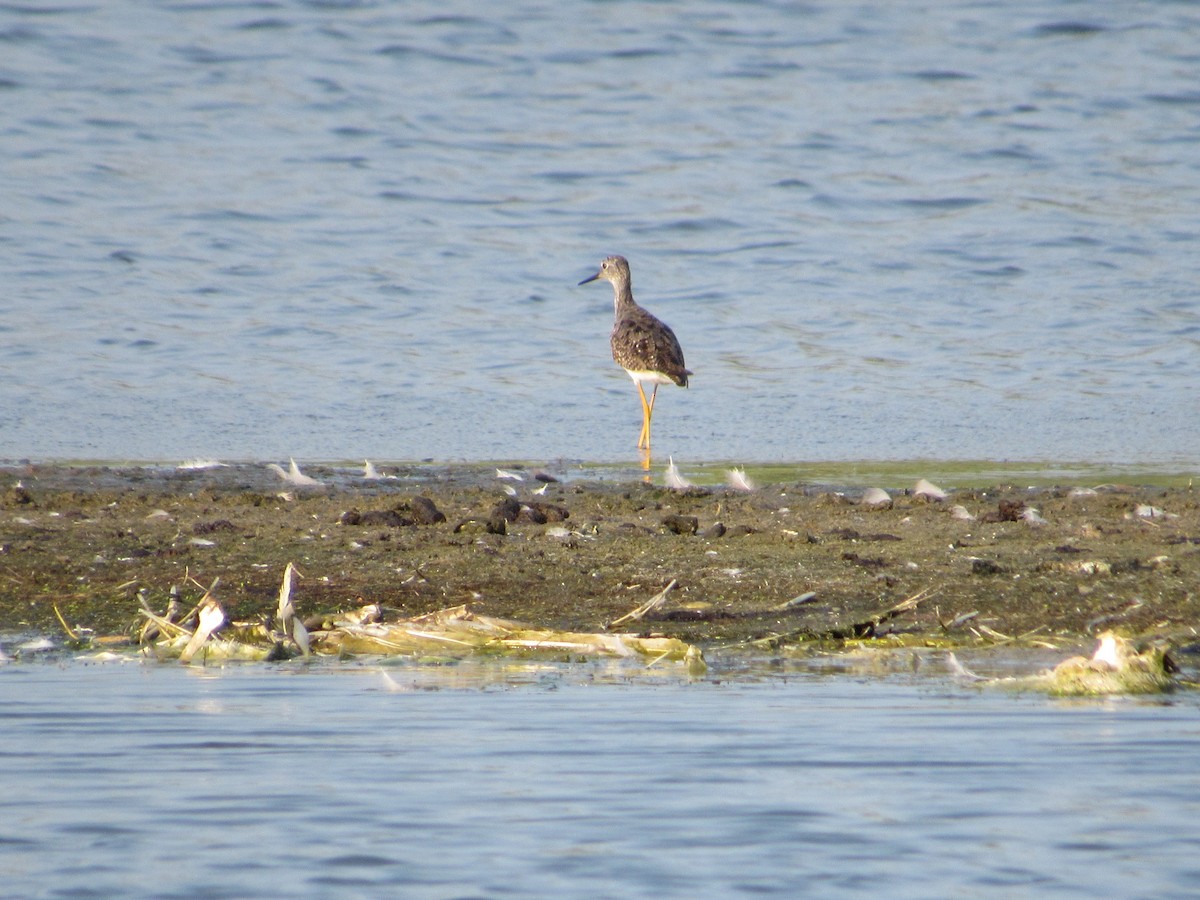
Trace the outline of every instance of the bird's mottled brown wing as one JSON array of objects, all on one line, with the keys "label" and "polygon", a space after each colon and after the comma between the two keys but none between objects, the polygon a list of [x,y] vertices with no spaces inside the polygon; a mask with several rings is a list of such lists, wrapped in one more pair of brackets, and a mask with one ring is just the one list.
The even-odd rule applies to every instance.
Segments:
[{"label": "bird's mottled brown wing", "polygon": [[677,339],[671,328],[640,307],[625,312],[615,323],[610,342],[614,361],[623,368],[636,371],[650,371],[662,373],[679,386],[686,387],[690,373],[685,366],[683,352]]}]

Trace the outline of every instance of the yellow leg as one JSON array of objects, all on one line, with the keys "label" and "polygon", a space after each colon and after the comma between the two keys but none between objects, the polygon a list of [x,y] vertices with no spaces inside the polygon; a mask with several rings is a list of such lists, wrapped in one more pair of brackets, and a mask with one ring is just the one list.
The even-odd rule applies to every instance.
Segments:
[{"label": "yellow leg", "polygon": [[658,384],[655,384],[650,400],[645,410],[645,419],[644,424],[645,440],[644,449],[650,450],[650,440],[651,422],[657,391]]},{"label": "yellow leg", "polygon": [[637,444],[638,449],[649,449],[649,442],[650,418],[652,409],[652,404],[647,402],[644,392],[640,382],[635,382],[638,391],[642,406],[643,416],[643,421]]}]

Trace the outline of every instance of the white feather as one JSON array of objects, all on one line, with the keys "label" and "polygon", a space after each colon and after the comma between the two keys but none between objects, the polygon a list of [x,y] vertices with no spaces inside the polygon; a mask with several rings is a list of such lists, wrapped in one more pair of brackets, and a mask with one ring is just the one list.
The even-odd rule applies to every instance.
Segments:
[{"label": "white feather", "polygon": [[188,663],[200,648],[217,629],[225,622],[225,614],[215,599],[208,595],[200,609],[198,626],[180,656],[181,662]]},{"label": "white feather", "polygon": [[299,618],[295,618],[293,624],[293,637],[303,656],[306,657],[310,656],[311,650],[309,634],[307,629]]},{"label": "white feather", "polygon": [[1120,669],[1124,662],[1124,658],[1127,654],[1115,635],[1109,631],[1099,635],[1100,644],[1093,653],[1092,661],[1106,664],[1115,669]]},{"label": "white feather", "polygon": [[673,462],[673,457],[669,457],[669,464],[665,473],[665,482],[667,487],[671,489],[682,490],[692,487],[692,484],[681,476],[679,470]]},{"label": "white feather", "polygon": [[756,490],[756,486],[752,480],[748,477],[744,469],[738,469],[734,468],[726,471],[726,480],[728,485],[735,490],[750,492]]},{"label": "white feather", "polygon": [[891,508],[893,501],[891,497],[884,489],[873,487],[865,491],[861,500],[862,505],[870,507],[884,507]]},{"label": "white feather", "polygon": [[284,481],[297,486],[321,486],[323,483],[315,479],[302,473],[294,458],[290,458],[290,465],[289,469],[285,471],[282,467],[275,463],[268,464],[268,468],[277,473]]},{"label": "white feather", "polygon": [[367,480],[375,480],[396,479],[396,475],[386,475],[379,472],[370,460],[364,460],[364,469],[363,478]]},{"label": "white feather", "polygon": [[946,660],[948,667],[953,675],[958,678],[973,681],[985,680],[983,678],[966,668],[957,658],[953,652],[949,652],[946,656]]},{"label": "white feather", "polygon": [[1047,524],[1047,520],[1041,516],[1037,509],[1030,507],[1025,507],[1021,513],[1021,519],[1032,525],[1043,525]]},{"label": "white feather", "polygon": [[294,608],[291,598],[294,577],[297,573],[293,563],[289,562],[286,566],[282,579],[279,593],[276,616],[282,629],[287,633],[289,624],[294,614]]},{"label": "white feather", "polygon": [[945,491],[927,480],[923,478],[917,481],[913,490],[914,497],[922,497],[929,500],[940,501],[945,500],[947,495]]}]

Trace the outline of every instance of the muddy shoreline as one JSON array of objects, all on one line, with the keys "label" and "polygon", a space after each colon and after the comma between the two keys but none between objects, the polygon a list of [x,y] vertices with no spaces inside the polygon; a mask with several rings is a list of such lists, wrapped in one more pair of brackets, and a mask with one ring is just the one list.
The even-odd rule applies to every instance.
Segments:
[{"label": "muddy shoreline", "polygon": [[954,488],[942,500],[913,495],[912,485],[885,484],[892,502],[874,508],[863,504],[864,489],[764,480],[749,493],[718,485],[675,490],[627,476],[593,478],[592,472],[518,467],[502,479],[492,466],[379,466],[383,479],[366,480],[360,467],[305,466],[321,486],[296,486],[261,464],[204,469],[18,464],[0,467],[0,635],[64,635],[58,614],[76,631],[98,635],[134,635],[140,626],[138,591],[155,609],[164,609],[173,585],[194,600],[201,592],[188,578],[207,584],[220,577],[219,598],[232,618],[267,617],[277,601],[281,573],[289,561],[301,571],[294,602],[302,615],[325,614],[378,602],[390,616],[406,617],[465,603],[476,612],[571,631],[600,631],[674,581],[678,584],[661,608],[621,631],[676,637],[705,648],[743,646],[777,653],[802,646],[884,641],[891,645],[977,647],[999,644],[1086,647],[1101,628],[1164,641],[1185,652],[1200,639],[1200,506],[1188,480],[1151,485],[1062,483],[1032,488],[1007,484]]}]

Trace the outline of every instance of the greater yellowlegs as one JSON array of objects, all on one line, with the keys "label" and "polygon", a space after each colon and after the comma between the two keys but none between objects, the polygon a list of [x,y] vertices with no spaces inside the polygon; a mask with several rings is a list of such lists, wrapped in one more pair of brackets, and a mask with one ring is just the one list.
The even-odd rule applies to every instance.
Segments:
[{"label": "greater yellowlegs", "polygon": [[[682,349],[671,328],[636,303],[632,295],[630,269],[627,260],[621,256],[612,256],[603,260],[596,274],[580,282],[581,285],[600,279],[609,281],[613,285],[615,316],[610,341],[614,361],[624,369],[635,382],[642,405],[643,421],[637,447],[649,451],[652,414],[658,386],[669,382],[686,388],[690,371],[686,369]],[[650,400],[645,397],[643,383],[654,384]]]}]

